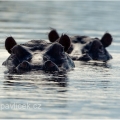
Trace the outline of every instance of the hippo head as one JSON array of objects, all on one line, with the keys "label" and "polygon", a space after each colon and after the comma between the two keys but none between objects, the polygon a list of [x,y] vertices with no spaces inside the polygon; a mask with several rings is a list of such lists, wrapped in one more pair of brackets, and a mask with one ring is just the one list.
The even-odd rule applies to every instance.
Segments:
[{"label": "hippo head", "polygon": [[32,70],[38,70],[51,71],[49,72],[54,71],[59,71],[59,69],[57,65],[60,64],[58,65],[62,64],[65,59],[66,59],[64,53],[63,46],[58,43],[51,45],[46,52],[44,56],[43,54],[44,61],[42,65],[38,64],[40,65],[36,64],[38,63],[34,64],[34,65],[27,61],[29,61],[29,56],[31,59],[31,53],[27,52],[29,51],[27,50],[21,46],[19,45],[15,45],[12,49],[12,53],[16,55],[17,56],[17,60],[19,60],[20,61],[16,68],[16,72],[22,74],[20,73],[24,73]]},{"label": "hippo head", "polygon": [[[16,68],[16,72],[18,73],[22,73],[27,72],[33,70],[42,70],[46,72],[53,72],[58,71],[58,72],[62,70],[70,69],[74,67],[74,63],[70,57],[69,57],[67,53],[65,53],[64,48],[60,43],[56,42],[51,45],[49,46],[48,47],[43,55],[43,63],[40,65],[34,64],[34,65],[29,62],[28,63],[28,59],[27,62],[25,58],[23,59],[25,60],[21,62]],[[15,52],[13,48],[12,52],[18,56],[19,59],[19,55],[21,58],[21,54],[19,54],[19,51],[15,50]],[[24,53],[26,53],[29,51],[24,51]],[[21,48],[21,46],[16,45],[18,46],[18,48],[20,47]],[[21,50],[23,49],[19,49]],[[22,55],[24,56],[24,54]],[[25,55],[26,57],[26,54]]]},{"label": "hippo head", "polygon": [[105,61],[103,62],[107,61],[113,57],[108,53],[107,49],[106,51],[106,46],[107,48],[110,44],[111,46],[112,41],[112,37],[109,33],[105,33],[100,41],[98,38],[94,38],[93,41],[87,43],[82,49],[82,53],[83,55],[80,59],[88,61],[88,60],[92,60]]}]

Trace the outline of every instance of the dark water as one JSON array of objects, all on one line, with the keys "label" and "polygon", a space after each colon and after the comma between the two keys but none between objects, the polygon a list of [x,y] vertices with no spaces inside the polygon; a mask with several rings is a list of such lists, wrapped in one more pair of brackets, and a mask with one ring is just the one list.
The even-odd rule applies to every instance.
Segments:
[{"label": "dark water", "polygon": [[76,68],[64,75],[55,76],[41,73],[37,72],[33,73],[28,73],[25,75],[10,75],[6,73],[6,69],[4,66],[0,65],[0,118],[30,118],[67,119],[76,119],[80,118],[89,119],[87,118],[111,119],[120,118],[120,61],[120,57],[119,53],[120,49],[120,24],[120,2],[109,2],[111,1],[103,2],[95,2],[63,1],[58,1],[42,2],[38,1],[36,2],[24,1],[20,2],[15,1],[9,2],[0,2],[0,63],[2,63],[9,55],[4,48],[4,41],[6,37],[11,35],[16,39],[18,43],[23,43],[29,40],[34,39],[43,39],[47,40],[47,34],[51,27],[56,28],[60,34],[62,33],[66,33],[69,35],[87,35],[93,37],[97,37],[101,38],[103,34],[107,31],[111,33],[114,40],[112,45],[108,49],[108,50],[114,58],[105,65],[101,64],[97,65],[97,66],[91,63],[76,62]]}]

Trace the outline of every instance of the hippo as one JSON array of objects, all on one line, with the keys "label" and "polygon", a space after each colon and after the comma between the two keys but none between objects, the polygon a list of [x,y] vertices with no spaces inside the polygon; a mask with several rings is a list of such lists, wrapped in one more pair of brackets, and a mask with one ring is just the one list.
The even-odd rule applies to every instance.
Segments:
[{"label": "hippo", "polygon": [[71,42],[72,42],[69,48],[68,49],[69,44],[68,41],[60,40],[61,38],[59,36],[58,31],[57,33],[56,29],[52,29],[49,33],[48,35],[48,39],[49,39],[51,43],[56,42],[56,41],[60,43],[64,46],[68,46],[63,48],[65,49],[64,50],[68,53],[72,60],[77,61],[99,61],[106,62],[111,59],[112,59],[112,57],[106,49],[106,48],[110,46],[113,40],[112,35],[109,33],[105,33],[102,37],[101,39],[97,38],[92,38],[88,36],[74,36],[70,37]]},{"label": "hippo", "polygon": [[46,71],[51,72],[60,71],[64,71],[69,70],[74,68],[75,66],[73,61],[68,54],[64,49],[64,48],[67,49],[70,47],[71,42],[69,37],[65,34],[60,37],[60,41],[65,41],[69,43],[66,45],[62,45],[61,42],[55,42],[51,43],[47,41],[43,40],[32,40],[27,42],[27,43],[18,45],[17,43],[13,37],[8,37],[5,41],[5,47],[8,52],[10,55],[7,59],[7,60],[3,62],[3,65],[7,66],[9,73],[22,73],[27,72],[33,70],[42,70],[46,72]]}]

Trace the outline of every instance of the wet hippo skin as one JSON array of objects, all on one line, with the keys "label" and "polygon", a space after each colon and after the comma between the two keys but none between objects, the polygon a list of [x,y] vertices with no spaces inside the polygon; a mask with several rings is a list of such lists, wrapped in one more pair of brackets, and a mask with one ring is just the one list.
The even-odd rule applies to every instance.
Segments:
[{"label": "wet hippo skin", "polygon": [[68,36],[66,35],[62,35],[60,39],[64,41],[66,41],[69,43],[65,46],[64,44],[64,46],[58,42],[51,43],[47,41],[43,40],[35,40],[29,41],[26,43],[19,45],[17,43],[14,39],[13,37],[8,37],[5,41],[5,46],[6,50],[10,53],[10,55],[4,63],[3,61],[3,65],[7,66],[9,72],[14,73],[12,72],[22,73],[33,70],[39,70],[50,71],[54,71],[69,70],[75,67],[74,63],[70,57],[69,57],[68,53],[66,53],[64,49],[65,47],[68,48],[70,47],[71,42]]},{"label": "wet hippo skin", "polygon": [[73,60],[85,61],[94,60],[106,62],[111,59],[112,59],[112,57],[106,49],[106,48],[110,46],[113,40],[111,34],[109,33],[105,33],[102,37],[101,39],[97,38],[91,38],[87,36],[74,36],[70,37],[71,42],[72,42],[69,48],[69,46],[66,45],[68,45],[67,41],[61,40],[60,39],[58,32],[54,29],[53,29],[49,32],[48,37],[51,42],[56,42],[56,41],[63,45],[67,46],[67,47],[64,48],[64,49],[70,56]]}]

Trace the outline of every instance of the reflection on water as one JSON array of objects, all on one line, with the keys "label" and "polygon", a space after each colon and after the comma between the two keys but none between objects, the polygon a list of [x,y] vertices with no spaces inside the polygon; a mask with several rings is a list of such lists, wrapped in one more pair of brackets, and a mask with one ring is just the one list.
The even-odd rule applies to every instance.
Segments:
[{"label": "reflection on water", "polygon": [[[49,84],[54,85],[56,85],[60,87],[67,87],[67,76],[63,74],[62,75],[56,74],[47,74],[48,77],[41,75],[39,75],[40,72],[37,71],[37,75],[35,72],[29,72],[22,75],[16,75],[18,76],[14,75],[5,75],[5,78],[4,85],[9,85],[14,86],[18,85],[19,87],[19,85],[24,86],[29,85],[29,82],[25,82],[26,81],[31,81],[33,83],[37,83],[39,81],[44,83],[41,85],[51,85]],[[46,74],[46,73],[41,73],[43,74],[47,75]],[[34,75],[29,75],[29,74],[33,74]],[[24,82],[22,82],[23,81],[24,79]]]},{"label": "reflection on water", "polygon": [[78,2],[80,1],[45,1],[43,2],[39,1],[33,2],[29,1],[11,1],[13,2],[5,1],[0,1],[0,50],[1,54],[0,59],[1,64],[9,55],[4,48],[4,41],[6,37],[11,35],[17,40],[18,44],[23,43],[29,40],[34,39],[47,39],[47,34],[51,27],[56,28],[60,33],[66,33],[70,35],[88,35],[88,36],[101,38],[102,35],[107,31],[111,33],[114,40],[112,46],[109,47],[108,50],[114,58],[107,63],[79,62],[75,62],[75,69],[64,74],[53,74],[43,73],[39,71],[35,72],[32,72],[20,75],[11,75],[7,73],[7,70],[4,66],[0,65],[0,118],[30,118],[67,119],[87,118],[111,119],[120,118],[119,112],[120,110],[120,73],[119,75],[120,67],[120,58],[119,54],[120,48],[120,33],[119,21],[120,17],[119,15],[120,1],[115,2],[105,1],[107,2],[94,1],[90,2],[86,1]]}]

